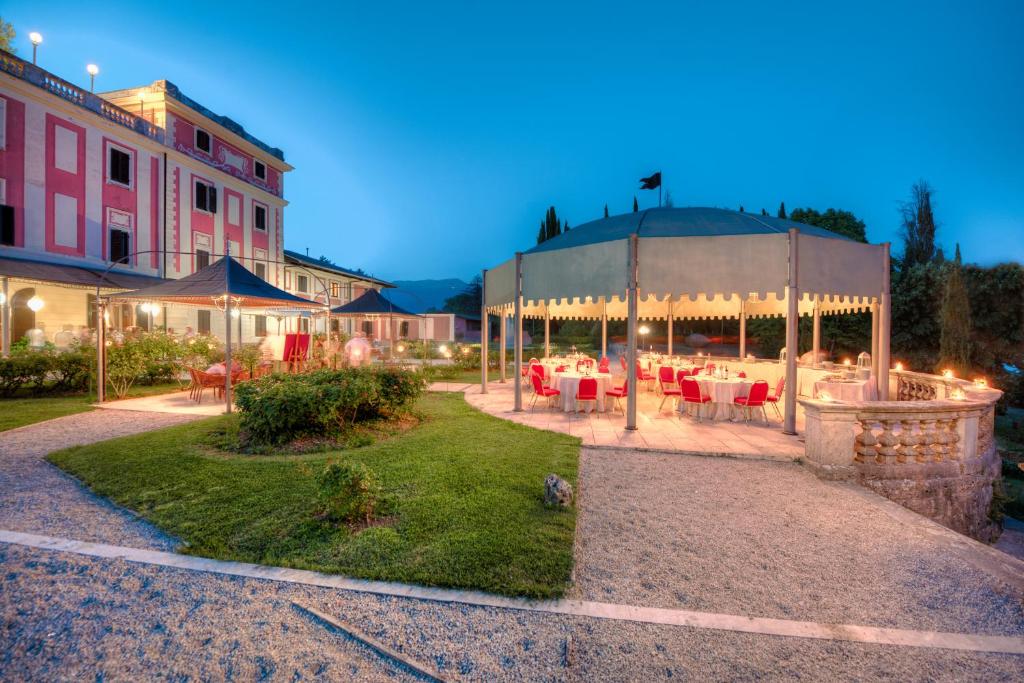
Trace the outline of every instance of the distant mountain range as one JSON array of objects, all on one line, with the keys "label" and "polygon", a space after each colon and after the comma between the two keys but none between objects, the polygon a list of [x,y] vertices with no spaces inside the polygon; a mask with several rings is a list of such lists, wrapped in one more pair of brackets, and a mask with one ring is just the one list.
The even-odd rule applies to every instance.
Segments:
[{"label": "distant mountain range", "polygon": [[443,306],[446,299],[460,293],[468,287],[467,282],[457,278],[426,280],[392,280],[398,288],[385,290],[384,294],[396,304],[412,312],[420,313],[430,309],[440,310]]}]

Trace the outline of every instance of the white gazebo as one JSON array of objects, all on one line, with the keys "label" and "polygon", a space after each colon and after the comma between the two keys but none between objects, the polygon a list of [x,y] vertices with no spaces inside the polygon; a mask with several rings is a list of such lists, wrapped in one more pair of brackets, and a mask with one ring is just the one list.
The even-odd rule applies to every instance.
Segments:
[{"label": "white gazebo", "polygon": [[[672,352],[671,322],[675,319],[732,318],[740,320],[740,359],[745,358],[745,324],[748,317],[786,317],[786,339],[784,432],[795,433],[799,315],[813,316],[813,359],[818,360],[821,315],[872,312],[871,369],[880,401],[888,399],[890,354],[889,243],[878,245],[860,243],[824,229],[787,220],[713,208],[658,208],[606,218],[581,225],[514,257],[494,269],[484,271],[483,329],[487,329],[487,315],[513,318],[515,378],[522,370],[522,319],[528,317],[550,319],[593,319],[602,321],[602,353],[607,353],[607,320],[627,320],[627,377],[630,388],[625,428],[637,429],[636,376],[638,320],[668,320],[668,351]],[[487,335],[482,336],[482,391],[487,392]],[[522,383],[515,381],[515,410],[522,410]],[[545,344],[547,348],[549,325],[545,323]]]}]

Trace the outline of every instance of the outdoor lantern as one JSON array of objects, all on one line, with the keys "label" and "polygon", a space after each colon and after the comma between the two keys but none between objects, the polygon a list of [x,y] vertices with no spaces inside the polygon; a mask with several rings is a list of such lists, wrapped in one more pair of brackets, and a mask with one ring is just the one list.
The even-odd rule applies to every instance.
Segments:
[{"label": "outdoor lantern", "polygon": [[6,295],[2,292],[0,292],[0,306],[4,305],[6,302]]},{"label": "outdoor lantern", "polygon": [[642,335],[647,335],[650,331],[649,327],[645,325],[641,325],[643,326],[640,326],[638,332]]},{"label": "outdoor lantern", "polygon": [[851,366],[851,361],[849,358],[845,358],[843,362],[843,365],[849,367],[847,366]]},{"label": "outdoor lantern", "polygon": [[973,381],[974,385],[979,388],[987,388],[987,380],[984,378],[975,378]]},{"label": "outdoor lantern", "polygon": [[895,369],[897,372],[901,372],[904,370],[904,366],[901,362],[897,362],[895,365]]},{"label": "outdoor lantern", "polygon": [[857,361],[857,367],[860,369],[871,368],[871,357],[869,353],[865,352],[861,352],[858,356]]},{"label": "outdoor lantern", "polygon": [[943,377],[946,379],[952,379],[954,378],[954,374],[952,369],[945,369],[943,372]]},{"label": "outdoor lantern", "polygon": [[236,319],[240,317],[240,309],[238,308],[232,308],[231,311],[231,317]]},{"label": "outdoor lantern", "polygon": [[90,92],[94,92],[95,77],[99,72],[99,67],[95,64],[89,64],[86,66],[86,70],[90,77]]},{"label": "outdoor lantern", "polygon": [[446,354],[448,353],[448,349],[447,345],[443,344],[441,345],[440,345],[438,351],[442,354]]},{"label": "outdoor lantern", "polygon": [[965,392],[961,389],[957,388],[950,393],[950,399],[958,401],[966,400],[966,396]]},{"label": "outdoor lantern", "polygon": [[44,301],[37,296],[33,296],[27,301],[26,305],[32,312],[36,313],[44,307]]},{"label": "outdoor lantern", "polygon": [[31,43],[33,47],[33,55],[32,62],[35,66],[37,59],[37,49],[39,45],[43,42],[43,38],[41,34],[34,31],[29,33],[29,38]]},{"label": "outdoor lantern", "polygon": [[403,353],[405,350],[405,349],[404,345],[399,344],[396,348],[396,349],[399,353]]}]

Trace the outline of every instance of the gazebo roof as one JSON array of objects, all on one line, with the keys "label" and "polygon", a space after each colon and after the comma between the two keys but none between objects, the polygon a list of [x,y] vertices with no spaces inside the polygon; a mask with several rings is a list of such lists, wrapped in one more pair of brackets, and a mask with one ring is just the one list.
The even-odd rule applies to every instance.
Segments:
[{"label": "gazebo roof", "polygon": [[641,238],[656,237],[702,237],[748,235],[785,234],[792,228],[798,228],[804,234],[850,241],[847,237],[837,234],[826,229],[789,220],[718,208],[700,207],[655,208],[608,217],[582,224],[525,252],[529,254],[624,239],[635,233]]},{"label": "gazebo roof", "polygon": [[248,270],[232,257],[227,256],[190,275],[174,280],[168,280],[156,285],[118,294],[112,298],[139,299],[196,305],[210,305],[217,299],[230,295],[234,305],[251,308],[273,308],[277,307],[306,308],[323,308],[322,304],[293,295],[268,283]]},{"label": "gazebo roof", "polygon": [[417,318],[421,317],[393,303],[381,294],[378,290],[370,289],[356,299],[346,304],[336,307],[331,310],[332,315],[349,316],[355,316],[392,315]]}]

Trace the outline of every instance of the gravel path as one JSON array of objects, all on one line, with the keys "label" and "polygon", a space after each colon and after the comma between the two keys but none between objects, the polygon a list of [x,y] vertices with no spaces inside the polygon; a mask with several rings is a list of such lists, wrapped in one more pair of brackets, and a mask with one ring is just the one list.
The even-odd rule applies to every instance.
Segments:
[{"label": "gravel path", "polygon": [[579,597],[594,600],[765,617],[984,634],[1024,635],[1024,592],[973,565],[951,547],[948,533],[929,533],[890,514],[892,504],[852,486],[824,483],[798,465],[731,459],[582,449],[575,580]]},{"label": "gravel path", "polygon": [[92,494],[75,480],[43,460],[45,455],[56,450],[183,423],[196,418],[182,415],[111,410],[96,410],[55,419],[0,433],[0,528],[142,548],[173,550],[176,544],[171,538],[125,511]]}]

